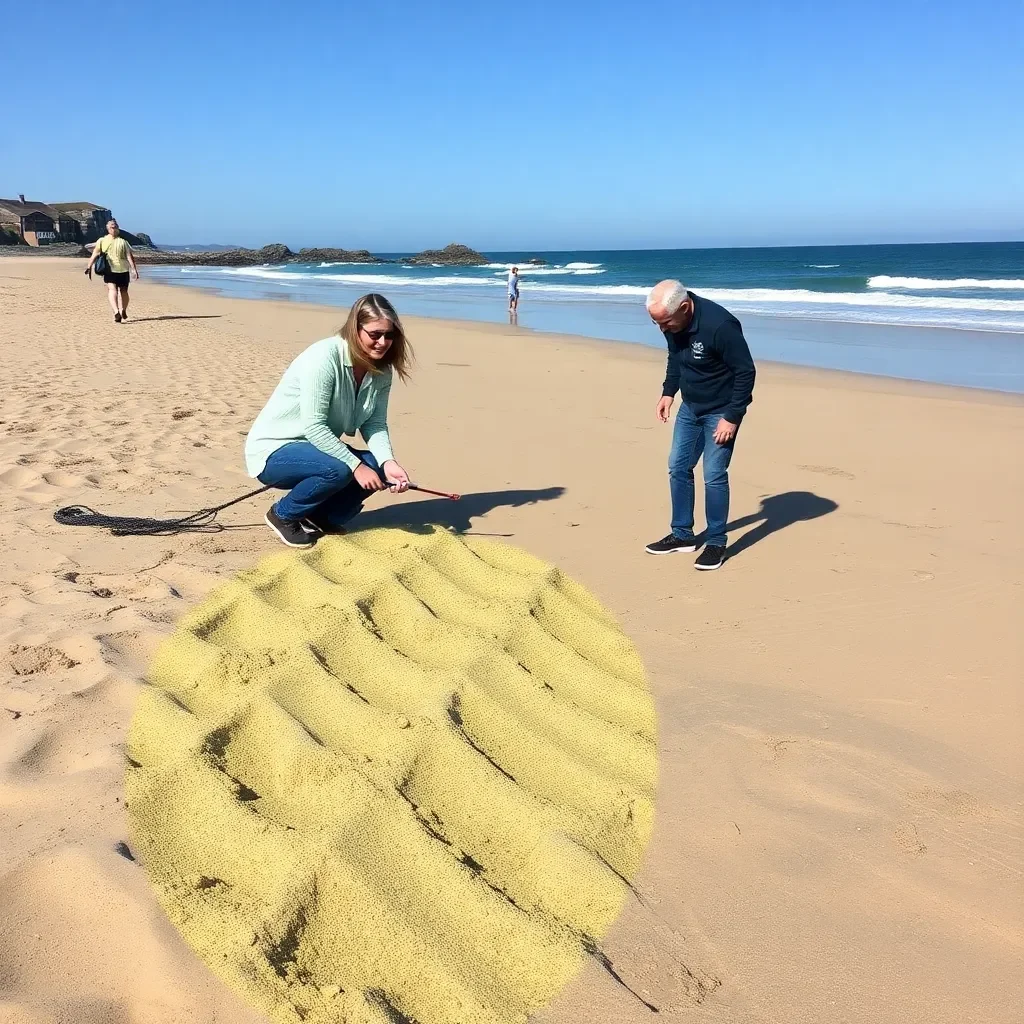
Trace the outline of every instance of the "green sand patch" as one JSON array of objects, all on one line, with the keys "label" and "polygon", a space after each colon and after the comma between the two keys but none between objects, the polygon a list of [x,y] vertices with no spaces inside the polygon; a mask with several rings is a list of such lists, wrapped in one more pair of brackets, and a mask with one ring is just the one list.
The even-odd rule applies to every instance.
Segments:
[{"label": "green sand patch", "polygon": [[220,588],[184,619],[154,660],[131,726],[126,787],[133,840],[166,913],[206,963],[275,1021],[446,1024],[511,1024],[547,1003],[576,972],[618,914],[652,829],[656,760],[654,708],[635,648],[594,598],[556,569],[515,548],[438,529],[420,534],[383,528],[323,539],[312,550],[274,555]]}]

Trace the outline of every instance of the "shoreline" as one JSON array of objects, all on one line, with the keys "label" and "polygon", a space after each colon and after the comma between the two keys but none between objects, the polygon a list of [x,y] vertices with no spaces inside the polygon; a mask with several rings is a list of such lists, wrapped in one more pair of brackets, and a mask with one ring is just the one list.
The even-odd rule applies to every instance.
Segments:
[{"label": "shoreline", "polygon": [[[911,387],[914,393],[942,397],[946,391],[961,395],[974,393],[983,401],[997,395],[1011,405],[1024,404],[1024,391],[926,380],[865,371],[833,368],[759,357],[754,357],[758,370],[768,367],[825,379],[832,375],[853,385],[862,380],[871,391],[881,384]],[[461,331],[476,331],[506,337],[531,337],[596,347],[596,351],[618,350],[623,355],[642,355],[664,365],[664,350],[659,344],[599,338],[570,332],[552,331],[500,322],[406,314],[399,308],[403,322],[456,325]],[[293,310],[306,310],[329,313],[342,319],[348,307],[271,294],[245,296],[220,294],[211,289],[189,284],[170,283],[157,277],[145,275],[147,287],[192,294],[198,298],[210,298],[263,305],[272,304]],[[916,331],[946,331],[1017,336],[1024,342],[1024,334],[1017,335],[1010,332],[975,332],[970,329],[954,327],[935,327],[923,328],[912,325],[875,325],[852,321],[809,320],[804,323]],[[44,263],[66,265],[67,257],[27,257],[32,266]],[[785,322],[787,318],[763,318]],[[8,263],[15,263],[18,257],[10,257]]]},{"label": "shoreline", "polygon": [[[1024,395],[1024,331],[942,324],[887,323],[862,320],[738,312],[757,365],[776,365],[1016,396]],[[342,310],[348,308],[342,301],[326,301],[300,276],[296,284],[306,291],[294,297],[281,285],[254,277],[226,277],[208,285],[180,281],[167,272],[186,270],[215,272],[224,268],[178,264],[142,264],[148,281],[165,287],[227,298]],[[498,302],[480,306],[483,317],[466,316],[458,311],[459,301],[450,302],[457,311],[407,312],[418,305],[416,296],[405,291],[409,284],[387,289],[405,319],[416,317],[423,320],[454,322],[491,331],[505,328],[540,335],[662,351],[660,340],[603,333],[536,323],[509,324],[493,313]],[[986,358],[995,359],[999,369],[971,370],[974,380],[953,379],[948,366],[965,364],[952,349],[973,344],[992,349]],[[67,264],[69,256],[9,255],[6,262],[25,260]],[[832,365],[865,359],[857,350],[875,351],[870,359],[890,366]],[[543,299],[526,307],[528,320],[541,308],[550,317],[551,301]],[[614,303],[615,313],[636,316],[639,303]],[[568,304],[585,310],[586,302]],[[436,303],[447,296],[431,296]],[[1002,345],[1001,355],[992,355]]]},{"label": "shoreline", "polygon": [[[879,323],[830,318],[819,319],[737,312],[757,364],[768,361],[784,364],[1024,395],[1024,332],[938,325]],[[596,342],[625,343],[635,347],[661,349],[662,341],[650,338],[641,302],[599,304],[583,301],[562,304],[546,298],[529,303],[529,286],[524,284],[518,328],[549,335],[586,337]],[[234,298],[277,301],[340,308],[373,285],[338,285],[298,279],[295,284],[229,274],[206,285],[177,280],[172,268],[156,268],[153,279],[170,287]],[[481,302],[475,293],[471,300],[439,290],[429,294],[413,284],[382,288],[404,315],[493,326],[506,326],[503,306],[497,301]],[[968,345],[974,357],[965,364],[960,349]]]},{"label": "shoreline", "polygon": [[[757,368],[768,367],[781,370],[806,373],[810,377],[837,377],[852,384],[859,380],[905,386],[922,395],[934,392],[936,397],[943,397],[946,391],[974,393],[985,400],[995,396],[1006,399],[1009,404],[1024,405],[1024,392],[983,387],[967,384],[953,384],[860,371],[824,367],[760,358],[756,360]],[[403,323],[429,322],[436,325],[451,324],[463,329],[510,337],[525,336],[569,342],[586,346],[598,346],[601,351],[615,349],[625,356],[640,353],[654,353],[657,362],[665,363],[663,349],[656,344],[597,338],[589,336],[486,321],[404,314],[399,310]],[[198,295],[252,303],[275,303],[290,308],[308,309],[324,312],[347,311],[348,307],[329,305],[297,299],[293,300],[271,295],[249,297],[218,295],[209,290],[191,285],[168,284],[164,281],[152,281],[156,287],[189,292]],[[938,328],[934,330],[967,330],[960,328]],[[827,324],[833,321],[806,321]],[[912,331],[922,328],[906,327]]]},{"label": "shoreline", "polygon": [[[621,915],[599,945],[623,982],[671,1019],[815,1022],[897,1020],[915,1024],[1014,1021],[1024,923],[1018,892],[1024,836],[1020,733],[1024,703],[1018,617],[1024,550],[1016,520],[1024,483],[1011,469],[1024,449],[1024,404],[1013,394],[758,362],[762,370],[731,468],[730,558],[718,573],[694,572],[691,557],[650,558],[642,545],[665,532],[669,511],[666,463],[672,428],[653,421],[665,357],[653,347],[409,316],[417,359],[411,383],[394,386],[389,418],[397,456],[418,481],[464,494],[460,502],[383,494],[360,515],[348,544],[363,530],[440,528],[508,543],[581,583],[615,619],[640,655],[656,713],[657,784],[653,835]],[[162,515],[208,507],[253,489],[242,459],[243,436],[292,358],[338,325],[339,307],[228,298],[143,280],[132,288],[132,319],[114,325],[100,284],[36,259],[0,263],[0,338],[9,380],[0,404],[0,645],[9,667],[0,680],[0,961],[0,1008],[21,1021],[180,1020],[250,1024],[266,1020],[208,969],[160,910],[124,809],[125,741],[157,648],[211,592],[268,556],[289,557],[264,524],[261,497],[225,511],[219,533],[131,538],[53,522],[54,509],[80,501],[109,514]],[[532,1024],[648,1024],[651,1012],[592,959]],[[402,891],[418,921],[435,906]]]}]

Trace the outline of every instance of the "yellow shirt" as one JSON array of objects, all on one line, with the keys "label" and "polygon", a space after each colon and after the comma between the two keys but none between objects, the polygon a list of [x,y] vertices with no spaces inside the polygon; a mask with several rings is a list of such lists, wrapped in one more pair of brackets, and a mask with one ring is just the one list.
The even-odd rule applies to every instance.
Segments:
[{"label": "yellow shirt", "polygon": [[122,236],[112,237],[108,234],[98,240],[97,245],[100,252],[105,253],[112,273],[125,273],[129,271],[128,254],[132,250],[129,244]]}]

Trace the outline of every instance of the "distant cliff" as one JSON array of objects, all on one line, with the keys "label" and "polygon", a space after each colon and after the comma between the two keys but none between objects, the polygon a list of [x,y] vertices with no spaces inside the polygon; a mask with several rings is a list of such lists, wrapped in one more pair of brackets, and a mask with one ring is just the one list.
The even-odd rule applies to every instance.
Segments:
[{"label": "distant cliff", "polygon": [[[121,229],[120,235],[125,238],[134,249],[140,248],[155,248],[151,238],[147,233],[131,233]],[[91,247],[94,243],[87,243]]]}]

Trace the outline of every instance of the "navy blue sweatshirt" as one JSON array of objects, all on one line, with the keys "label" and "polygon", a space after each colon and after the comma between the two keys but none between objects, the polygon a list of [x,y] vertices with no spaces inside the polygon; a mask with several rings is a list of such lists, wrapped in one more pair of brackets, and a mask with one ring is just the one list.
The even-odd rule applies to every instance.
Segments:
[{"label": "navy blue sweatshirt", "polygon": [[720,305],[691,293],[687,293],[694,304],[694,312],[689,327],[678,333],[664,332],[668,348],[668,361],[662,395],[674,397],[681,389],[683,400],[697,416],[720,409],[725,420],[739,425],[751,400],[755,376],[755,367],[738,320]]}]

